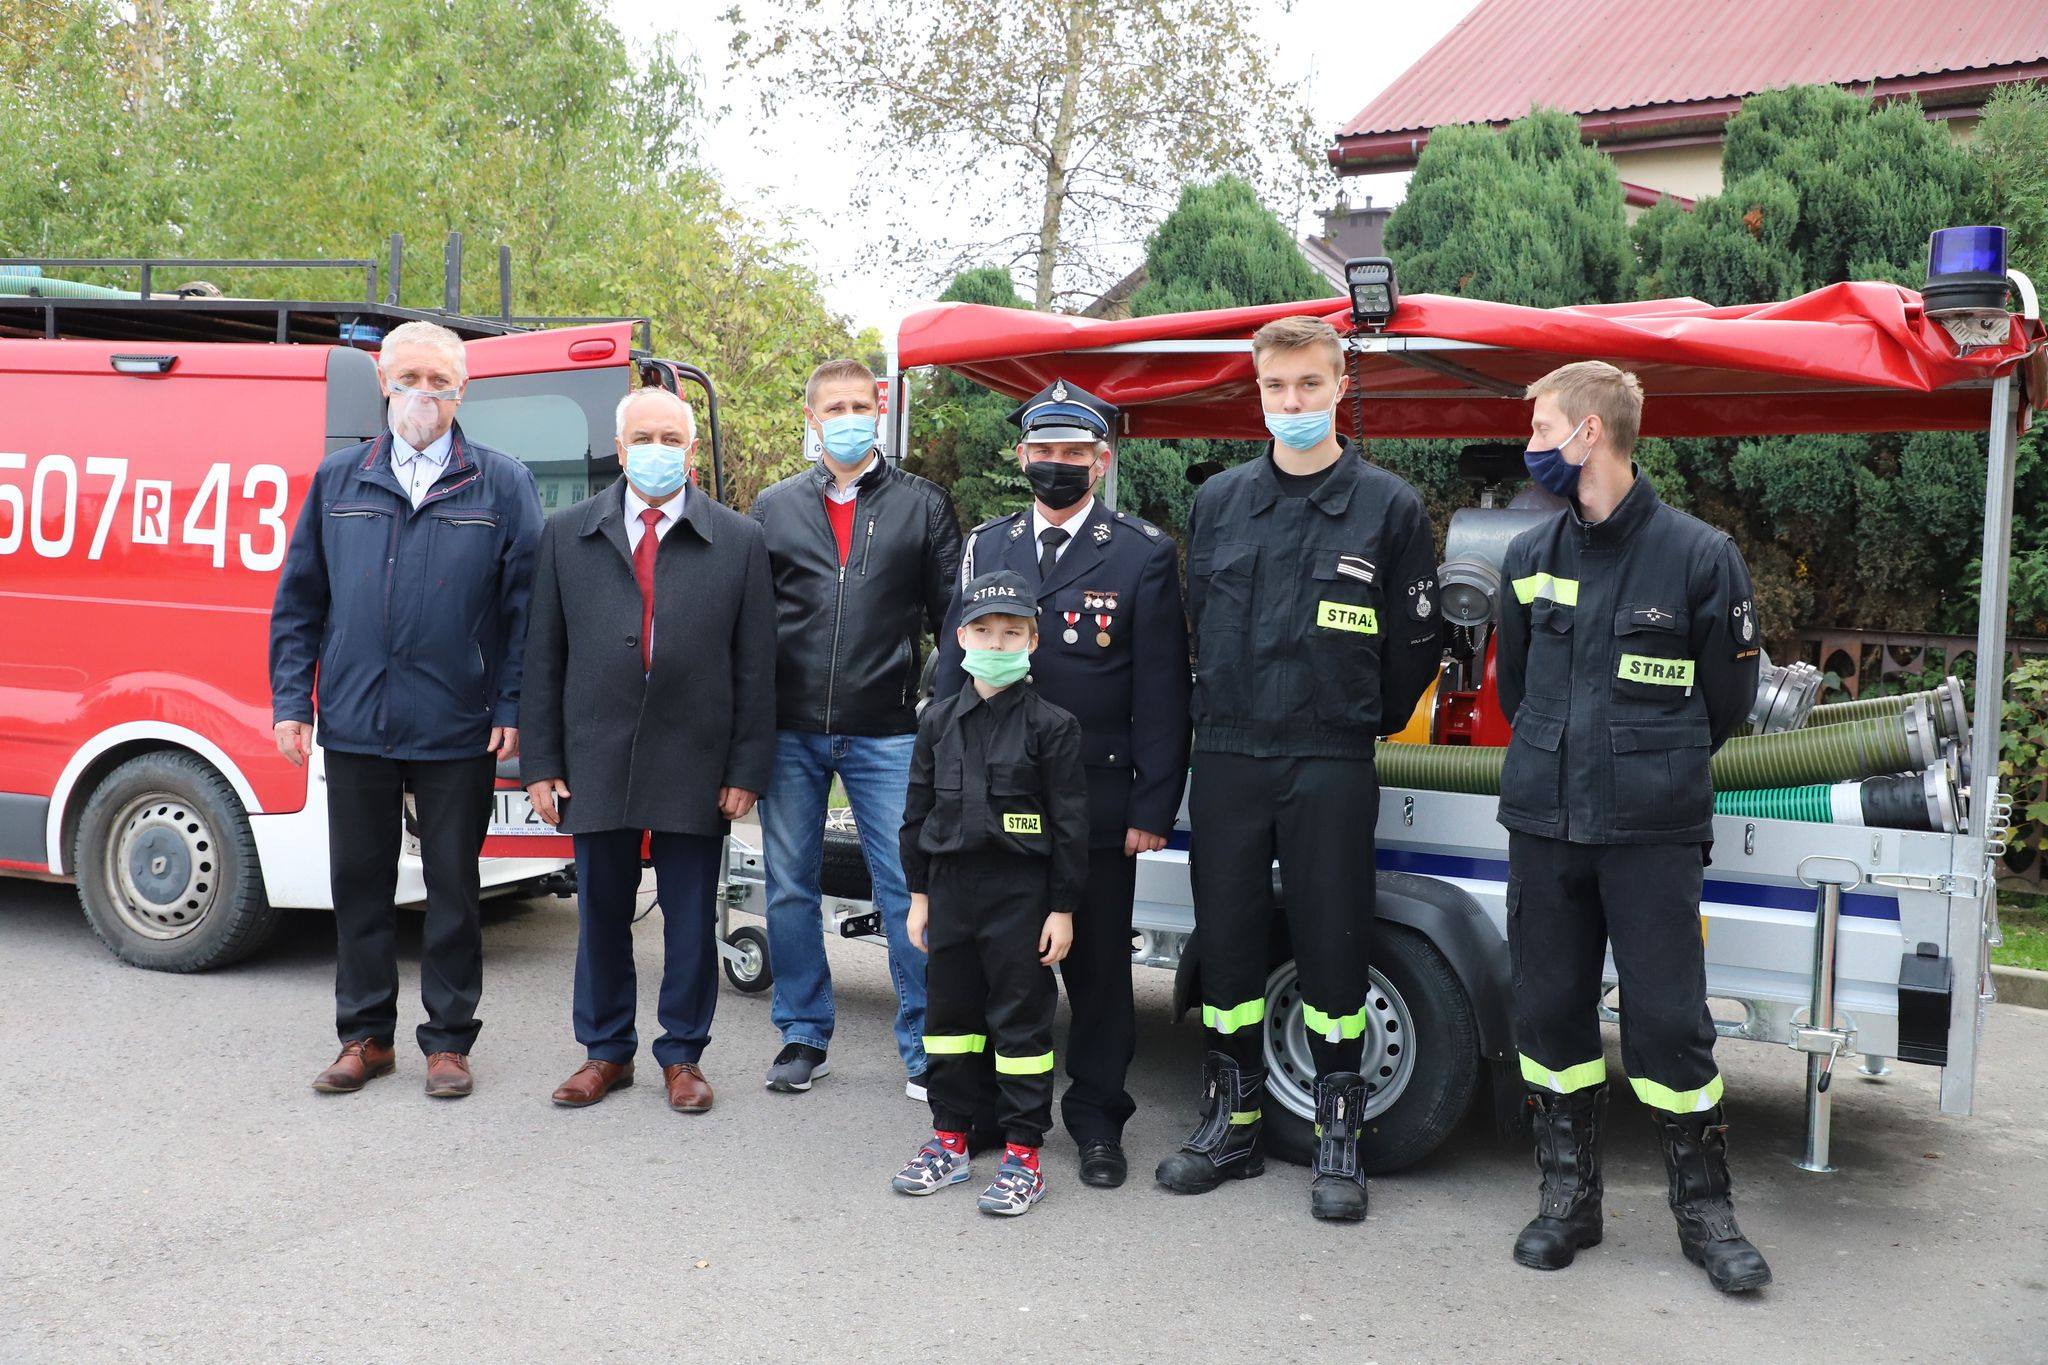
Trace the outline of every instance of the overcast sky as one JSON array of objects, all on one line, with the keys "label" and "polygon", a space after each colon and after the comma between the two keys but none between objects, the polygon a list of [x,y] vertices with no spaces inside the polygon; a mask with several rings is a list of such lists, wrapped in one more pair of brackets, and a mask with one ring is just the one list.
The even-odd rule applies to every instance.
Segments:
[{"label": "overcast sky", "polygon": [[[788,106],[762,124],[745,89],[736,86],[726,70],[728,29],[714,18],[731,0],[609,0],[628,36],[673,30],[696,56],[709,107],[733,110],[713,124],[702,151],[732,197],[760,215],[787,217],[824,284],[828,303],[861,325],[876,324],[922,299],[916,281],[897,277],[867,249],[858,223],[849,227],[842,205],[858,176],[871,172],[850,140],[825,155],[792,155],[791,148],[818,146],[821,117],[817,111]],[[1475,6],[1476,0],[1451,0],[1434,4],[1398,4],[1369,0],[1252,0],[1268,16],[1265,27],[1283,78],[1307,78],[1311,109],[1331,135]],[[1372,193],[1385,203],[1397,199],[1406,176],[1356,177],[1344,182],[1353,198]],[[775,0],[741,0],[756,5]]]}]

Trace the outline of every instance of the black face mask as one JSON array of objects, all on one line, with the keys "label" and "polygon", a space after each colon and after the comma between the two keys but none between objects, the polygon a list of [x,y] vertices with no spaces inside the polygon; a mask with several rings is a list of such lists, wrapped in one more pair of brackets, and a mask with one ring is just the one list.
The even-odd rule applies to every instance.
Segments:
[{"label": "black face mask", "polygon": [[1089,494],[1093,471],[1092,464],[1079,466],[1051,460],[1031,460],[1026,463],[1024,472],[1037,500],[1053,510],[1063,510],[1074,506]]}]

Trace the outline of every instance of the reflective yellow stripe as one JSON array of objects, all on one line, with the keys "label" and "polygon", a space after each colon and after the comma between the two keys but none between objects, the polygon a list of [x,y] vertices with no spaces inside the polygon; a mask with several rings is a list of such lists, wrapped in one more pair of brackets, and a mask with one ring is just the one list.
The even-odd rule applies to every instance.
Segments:
[{"label": "reflective yellow stripe", "polygon": [[1009,1057],[998,1052],[995,1056],[995,1069],[999,1074],[1016,1075],[1032,1075],[1050,1072],[1054,1066],[1054,1053],[1049,1051],[1041,1055],[1028,1057]]},{"label": "reflective yellow stripe", "polygon": [[1203,1008],[1203,1025],[1220,1033],[1228,1034],[1263,1021],[1265,1014],[1265,1002],[1262,997],[1238,1005],[1226,1010],[1205,1004]]},{"label": "reflective yellow stripe", "polygon": [[1318,605],[1317,625],[1322,628],[1370,635],[1378,633],[1376,612],[1373,608],[1346,603],[1323,600]]},{"label": "reflective yellow stripe", "polygon": [[1259,1121],[1262,1116],[1262,1110],[1254,1110],[1250,1111],[1231,1111],[1228,1122],[1232,1125],[1247,1125]]},{"label": "reflective yellow stripe", "polygon": [[1693,660],[1654,657],[1631,654],[1622,654],[1617,669],[1617,678],[1633,682],[1689,688],[1694,685],[1695,664]]},{"label": "reflective yellow stripe", "polygon": [[1723,1094],[1723,1080],[1717,1073],[1707,1085],[1694,1090],[1678,1091],[1652,1081],[1631,1077],[1630,1083],[1639,1100],[1646,1105],[1675,1113],[1695,1113],[1709,1109],[1718,1104]]},{"label": "reflective yellow stripe", "polygon": [[1010,814],[1006,813],[1003,818],[1005,833],[1038,835],[1042,832],[1040,816],[1033,814]]},{"label": "reflective yellow stripe", "polygon": [[1331,1016],[1304,1002],[1303,1013],[1307,1031],[1311,1034],[1335,1042],[1359,1038],[1364,1032],[1368,1010],[1363,1006],[1354,1013],[1339,1017]]},{"label": "reflective yellow stripe", "polygon": [[924,1035],[922,1041],[924,1049],[928,1054],[941,1055],[957,1055],[983,1052],[986,1047],[986,1035]]},{"label": "reflective yellow stripe", "polygon": [[1559,1071],[1549,1070],[1525,1054],[1519,1054],[1521,1074],[1526,1083],[1562,1094],[1571,1093],[1606,1081],[1605,1057],[1574,1065]]},{"label": "reflective yellow stripe", "polygon": [[1526,606],[1538,598],[1545,598],[1569,606],[1577,606],[1579,585],[1579,580],[1556,578],[1548,573],[1541,572],[1512,581],[1517,601]]}]

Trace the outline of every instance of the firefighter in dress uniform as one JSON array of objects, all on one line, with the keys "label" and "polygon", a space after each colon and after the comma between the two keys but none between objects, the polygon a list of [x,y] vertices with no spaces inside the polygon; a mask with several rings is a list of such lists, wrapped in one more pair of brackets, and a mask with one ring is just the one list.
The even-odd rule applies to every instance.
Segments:
[{"label": "firefighter in dress uniform", "polygon": [[1156,1179],[1175,1193],[1206,1193],[1227,1179],[1260,1175],[1269,946],[1273,938],[1272,867],[1277,853],[1285,888],[1285,918],[1301,983],[1302,1017],[1316,1068],[1317,1143],[1309,1211],[1320,1220],[1356,1221],[1367,1213],[1367,1183],[1358,1148],[1371,1086],[1359,1072],[1368,1022],[1368,964],[1375,914],[1376,739],[1402,729],[1441,661],[1434,544],[1421,497],[1400,478],[1365,461],[1335,434],[1334,413],[1345,391],[1341,343],[1320,318],[1288,317],[1262,327],[1251,341],[1270,449],[1204,483],[1190,518],[1189,589],[1196,658],[1190,854],[1203,1020],[1210,1035],[1200,1122],[1181,1149],[1160,1163]]},{"label": "firefighter in dress uniform", "polygon": [[1499,819],[1509,832],[1508,923],[1520,1068],[1529,1091],[1541,1185],[1539,1214],[1516,1239],[1515,1260],[1536,1269],[1560,1269],[1602,1238],[1602,1185],[1596,1143],[1608,1087],[1598,1016],[1604,949],[1611,942],[1620,985],[1622,1058],[1637,1098],[1650,1110],[1660,1135],[1681,1249],[1725,1293],[1768,1284],[1770,1269],[1734,1218],[1699,915],[1703,867],[1713,834],[1709,756],[1743,723],[1757,690],[1759,643],[1748,570],[1729,536],[1664,504],[1631,462],[1643,397],[1637,378],[1601,361],[1565,365],[1532,385],[1531,477],[1568,503],[1553,518],[1515,538],[1505,556],[1498,650],[1499,703],[1514,725],[1502,779]]},{"label": "firefighter in dress uniform", "polygon": [[[1034,587],[1041,612],[1041,640],[1032,660],[1032,681],[1039,693],[1081,722],[1090,818],[1087,888],[1075,919],[1073,949],[1060,968],[1072,1013],[1062,1118],[1080,1153],[1080,1177],[1085,1184],[1113,1189],[1128,1173],[1121,1133],[1136,1108],[1125,1082],[1135,1049],[1131,954],[1136,856],[1165,847],[1176,819],[1187,774],[1190,673],[1177,555],[1173,542],[1154,526],[1097,500],[1096,489],[1109,468],[1119,411],[1076,385],[1058,380],[1009,414],[1022,431],[1016,458],[1034,493],[1032,506],[978,525],[967,537],[960,578],[1008,568]],[[960,606],[957,596],[942,641],[934,688],[937,698],[952,696],[966,682],[955,632]]]}]

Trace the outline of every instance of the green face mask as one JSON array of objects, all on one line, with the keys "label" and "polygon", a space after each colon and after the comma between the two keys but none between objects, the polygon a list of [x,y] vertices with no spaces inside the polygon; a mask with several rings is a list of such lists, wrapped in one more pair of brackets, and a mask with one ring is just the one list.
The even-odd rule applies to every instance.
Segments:
[{"label": "green face mask", "polygon": [[1023,679],[1029,671],[1030,654],[1028,650],[1008,651],[989,648],[965,648],[963,654],[963,667],[970,676],[998,687],[1006,687]]}]

